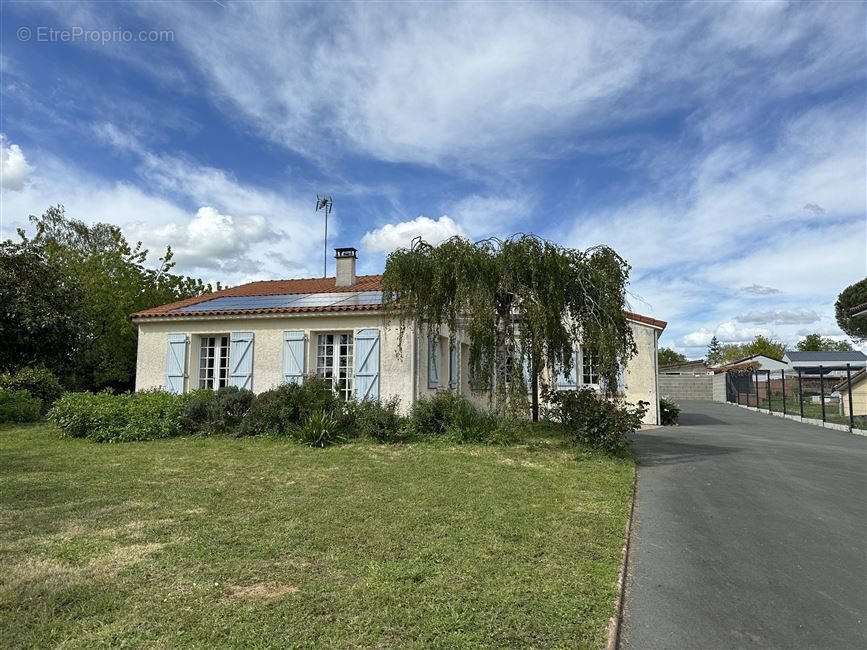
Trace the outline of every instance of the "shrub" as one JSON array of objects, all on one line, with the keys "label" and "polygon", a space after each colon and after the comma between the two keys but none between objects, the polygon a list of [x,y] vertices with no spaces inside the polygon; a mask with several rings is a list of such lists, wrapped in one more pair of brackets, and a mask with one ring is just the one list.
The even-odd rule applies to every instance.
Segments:
[{"label": "shrub", "polygon": [[57,400],[48,414],[48,418],[62,430],[62,435],[66,437],[85,438],[99,442],[108,442],[121,437],[126,424],[126,403],[130,398],[130,394],[114,395],[108,390],[98,393],[84,392],[66,393]]},{"label": "shrub", "polygon": [[192,433],[211,433],[214,429],[213,419],[214,403],[214,391],[210,389],[199,389],[189,393],[185,408],[184,417],[184,429]]},{"label": "shrub", "polygon": [[185,434],[185,415],[189,396],[172,394],[161,391],[152,391],[133,394],[126,393],[116,395],[107,390],[99,393],[84,392],[63,394],[48,413],[49,419],[59,427],[65,437],[85,438],[97,442],[120,442],[170,437]]},{"label": "shrub", "polygon": [[303,424],[295,428],[295,435],[301,441],[313,447],[325,447],[345,440],[343,424],[340,418],[333,413],[317,409],[306,416]]},{"label": "shrub", "polygon": [[627,446],[625,434],[640,428],[641,419],[646,412],[646,402],[641,402],[635,407],[625,403],[611,400],[589,388],[570,391],[558,391],[548,396],[554,407],[554,414],[569,430],[576,441],[612,454],[622,452]]},{"label": "shrub", "polygon": [[214,428],[218,430],[232,430],[238,427],[250,408],[254,400],[254,395],[252,391],[232,386],[221,387],[214,393],[211,411],[211,420]]},{"label": "shrub", "polygon": [[665,398],[660,398],[660,407],[661,425],[673,425],[677,424],[681,408],[674,402]]},{"label": "shrub", "polygon": [[383,402],[371,400],[365,400],[361,402],[347,402],[344,406],[344,416],[347,420],[347,429],[358,436],[374,439],[379,442],[390,443],[405,442],[409,440],[411,434],[407,419],[399,414],[399,401],[396,397]]},{"label": "shrub", "polygon": [[294,435],[298,427],[304,424],[312,413],[320,411],[342,418],[341,412],[345,405],[331,389],[329,383],[317,376],[307,376],[301,384],[285,384],[260,394],[254,400],[239,429],[239,435],[260,435],[264,434],[285,435]]},{"label": "shrub", "polygon": [[24,367],[13,373],[0,374],[0,388],[14,391],[25,390],[32,396],[41,399],[42,413],[46,413],[63,392],[62,388],[56,376],[49,370],[43,367]]},{"label": "shrub", "polygon": [[487,442],[505,443],[514,440],[517,435],[518,423],[515,418],[500,416],[493,412],[480,410],[464,397],[447,391],[440,391],[429,397],[423,397],[416,401],[409,416],[409,428],[413,436],[424,437],[443,437],[458,443]]},{"label": "shrub", "polygon": [[0,423],[15,422],[30,422],[39,420],[41,412],[41,408],[42,402],[40,398],[32,396],[27,390],[12,390],[4,388],[0,388]]},{"label": "shrub", "polygon": [[144,440],[172,437],[188,433],[185,424],[185,415],[189,395],[180,395],[159,391],[146,391],[129,395],[113,396],[127,398],[119,401],[124,406],[125,425],[121,433],[108,441],[117,442]]}]

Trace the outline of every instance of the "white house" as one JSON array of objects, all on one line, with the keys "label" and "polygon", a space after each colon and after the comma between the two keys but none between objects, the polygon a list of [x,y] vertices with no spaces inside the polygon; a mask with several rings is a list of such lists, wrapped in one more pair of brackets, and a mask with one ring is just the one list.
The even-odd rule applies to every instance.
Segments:
[{"label": "white house", "polygon": [[846,373],[846,365],[850,366],[850,372],[854,372],[867,366],[867,355],[859,351],[803,351],[787,350],[782,360],[787,363],[787,370],[795,372],[799,371],[806,376],[819,376],[820,368],[823,375],[834,377],[844,377]]},{"label": "white house", "polygon": [[[469,343],[461,332],[429,337],[417,326],[408,330],[402,355],[398,355],[398,325],[383,318],[381,275],[355,276],[357,253],[354,248],[337,248],[336,253],[336,277],[253,282],[136,313],[131,318],[138,327],[136,390],[159,388],[174,392],[233,385],[261,392],[285,382],[301,381],[305,374],[315,373],[329,381],[335,390],[348,399],[398,397],[404,409],[420,397],[442,390],[453,390],[479,403],[488,403],[488,393],[470,386]],[[623,389],[628,402],[647,401],[652,405],[644,420],[649,423],[659,423],[656,342],[667,323],[637,314],[628,313],[638,351],[623,371]],[[576,367],[569,377],[559,377],[557,387],[566,390],[581,385],[598,386],[598,378],[590,358],[575,350]]]}]

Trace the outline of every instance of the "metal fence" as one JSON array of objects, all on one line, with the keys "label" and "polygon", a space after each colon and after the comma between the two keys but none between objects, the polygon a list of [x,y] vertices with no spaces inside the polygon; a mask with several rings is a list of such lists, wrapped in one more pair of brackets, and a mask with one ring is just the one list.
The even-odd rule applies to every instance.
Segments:
[{"label": "metal fence", "polygon": [[726,372],[726,398],[729,402],[791,416],[797,416],[804,420],[813,420],[846,426],[852,429],[867,429],[867,385],[863,372],[848,365],[831,367],[801,368],[794,371],[784,370],[773,371],[753,369]]}]

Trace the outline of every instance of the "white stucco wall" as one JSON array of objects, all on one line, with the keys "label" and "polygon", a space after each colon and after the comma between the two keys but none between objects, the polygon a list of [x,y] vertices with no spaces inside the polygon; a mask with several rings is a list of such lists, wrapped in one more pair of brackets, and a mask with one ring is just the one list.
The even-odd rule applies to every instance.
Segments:
[{"label": "white stucco wall", "polygon": [[306,372],[315,370],[316,333],[353,331],[365,328],[380,328],[380,397],[385,398],[397,396],[405,409],[413,400],[413,382],[411,381],[412,339],[411,332],[406,335],[403,358],[397,359],[398,331],[396,327],[385,327],[379,315],[350,313],[270,317],[199,320],[175,319],[160,322],[144,321],[138,324],[138,342],[136,390],[163,388],[165,384],[167,340],[170,333],[182,333],[188,335],[186,391],[197,388],[200,337],[205,335],[224,334],[239,331],[254,333],[253,360],[253,391],[259,393],[278,386],[282,380],[283,366],[283,331],[288,330],[304,330],[308,337],[306,344]]},{"label": "white stucco wall", "polygon": [[[282,381],[283,335],[284,330],[303,330],[307,335],[306,372],[315,370],[316,333],[353,331],[365,328],[379,328],[381,333],[380,374],[380,398],[398,397],[405,411],[417,396],[431,395],[438,390],[449,390],[449,333],[444,328],[441,332],[440,388],[428,388],[428,344],[426,333],[413,334],[411,328],[406,331],[402,358],[397,358],[399,330],[396,325],[386,326],[379,314],[350,313],[286,315],[242,318],[148,320],[138,322],[138,338],[136,390],[165,388],[167,342],[169,333],[182,333],[188,335],[186,392],[197,387],[200,337],[241,331],[254,333],[253,360],[253,391],[258,393],[274,388]],[[633,321],[632,326],[638,353],[627,365],[625,374],[626,400],[633,403],[643,400],[651,404],[644,421],[655,424],[659,421],[656,353],[659,330]],[[472,390],[469,380],[469,353],[466,339],[459,336],[459,392],[480,406],[489,406],[489,392]],[[416,369],[415,382],[412,371],[414,356]]]},{"label": "white stucco wall", "polygon": [[659,400],[657,380],[658,376],[657,342],[660,331],[651,326],[635,322],[631,322],[634,339],[639,352],[627,363],[624,374],[625,392],[625,400],[634,404],[641,400],[651,403],[643,420],[646,424],[659,424]]}]

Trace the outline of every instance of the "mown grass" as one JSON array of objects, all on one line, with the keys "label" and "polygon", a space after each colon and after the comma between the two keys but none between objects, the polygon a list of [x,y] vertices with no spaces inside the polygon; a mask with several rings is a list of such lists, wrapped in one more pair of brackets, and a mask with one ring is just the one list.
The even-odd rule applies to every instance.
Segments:
[{"label": "mown grass", "polygon": [[569,446],[557,432],[545,429],[514,447],[431,444],[392,446],[361,442],[319,450],[276,439],[189,438],[111,445],[58,439],[56,431],[43,425],[0,427],[0,637],[6,647],[176,646],[383,647],[601,647],[615,600],[615,588],[634,468],[631,459],[615,459]]},{"label": "mown grass", "polygon": [[[850,426],[850,419],[848,415],[839,415],[839,404],[825,404],[825,421],[846,426]],[[822,403],[813,403],[807,395],[803,402],[803,417],[813,419],[822,420]],[[787,397],[785,403],[785,413],[792,415],[800,415],[800,407],[797,395],[793,397]],[[784,413],[783,397],[774,394],[771,398],[770,409],[775,412]],[[867,429],[867,422],[856,417],[853,424],[856,429]],[[759,409],[768,410],[769,406],[767,399],[763,399],[759,405]]]}]

